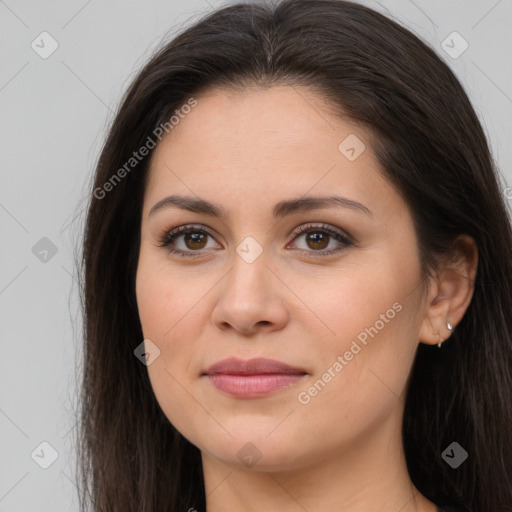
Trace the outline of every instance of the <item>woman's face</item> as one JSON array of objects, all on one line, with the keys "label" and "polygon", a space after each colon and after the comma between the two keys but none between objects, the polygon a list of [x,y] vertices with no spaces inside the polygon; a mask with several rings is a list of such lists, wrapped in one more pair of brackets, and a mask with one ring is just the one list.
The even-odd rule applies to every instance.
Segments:
[{"label": "woman's face", "polygon": [[[147,367],[156,398],[170,422],[210,460],[268,471],[307,465],[381,443],[399,439],[405,387],[418,343],[418,335],[425,311],[421,288],[417,244],[410,212],[393,187],[382,176],[365,130],[331,115],[325,103],[312,90],[301,87],[277,86],[266,89],[255,87],[238,93],[216,89],[197,97],[197,104],[161,141],[154,152],[144,201],[136,289],[141,324],[149,353],[157,346],[160,353]],[[252,375],[241,375],[232,367],[219,368],[216,376],[207,369],[228,357],[245,361],[260,357],[284,363],[296,370],[290,374],[274,366],[247,366]],[[162,241],[174,228],[192,226],[191,232],[179,233],[162,246]],[[156,204],[170,196],[183,196],[179,206],[168,201],[149,213]],[[194,212],[184,206],[201,201],[214,204],[214,209],[196,207]],[[304,200],[318,197],[318,205]]]}]

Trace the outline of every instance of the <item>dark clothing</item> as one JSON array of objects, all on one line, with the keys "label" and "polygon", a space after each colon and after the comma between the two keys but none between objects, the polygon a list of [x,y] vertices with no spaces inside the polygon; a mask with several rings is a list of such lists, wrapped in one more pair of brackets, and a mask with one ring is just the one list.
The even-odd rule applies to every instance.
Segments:
[{"label": "dark clothing", "polygon": [[463,506],[446,506],[444,507],[438,507],[437,511],[440,512],[468,512],[468,510]]}]

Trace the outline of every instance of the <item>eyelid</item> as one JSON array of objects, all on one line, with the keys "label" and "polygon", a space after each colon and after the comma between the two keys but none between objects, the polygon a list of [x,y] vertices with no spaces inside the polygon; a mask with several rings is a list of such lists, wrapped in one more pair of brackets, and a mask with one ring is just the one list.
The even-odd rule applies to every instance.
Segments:
[{"label": "eyelid", "polygon": [[[196,224],[186,224],[169,229],[166,229],[160,237],[158,237],[160,243],[159,246],[165,247],[181,235],[184,235],[190,232],[197,232],[205,234],[209,236],[214,239],[216,238],[211,232],[202,225]],[[197,251],[185,251],[188,252],[194,252],[198,254],[201,252]]]},{"label": "eyelid", "polygon": [[336,256],[340,254],[350,247],[357,247],[356,240],[350,235],[344,231],[334,226],[320,222],[318,223],[308,223],[300,226],[292,231],[293,238],[290,243],[294,243],[300,236],[309,232],[322,232],[327,233],[330,238],[336,240],[342,247],[321,250],[305,249],[295,249],[301,254],[309,258],[327,258],[331,256]]},{"label": "eyelid", "polygon": [[[287,245],[294,242],[300,235],[315,231],[324,232],[344,246],[342,248],[325,250],[312,250],[296,249],[303,254],[311,255],[314,257],[325,257],[339,253],[351,246],[357,246],[357,243],[351,235],[336,227],[320,222],[302,224],[291,231],[286,238],[293,236],[293,238]],[[196,251],[190,250],[184,251],[180,249],[176,250],[167,248],[175,239],[190,232],[202,233],[207,235],[214,239],[216,237],[203,224],[184,224],[164,231],[163,235],[159,237],[159,246],[166,248],[169,253],[182,256],[200,257],[206,255],[205,250],[200,250]]]},{"label": "eyelid", "polygon": [[301,234],[308,231],[313,231],[316,229],[319,231],[325,231],[329,233],[335,234],[345,239],[349,242],[355,245],[357,241],[350,235],[347,232],[328,224],[321,222],[316,223],[312,222],[312,223],[301,224],[301,225],[294,229],[289,233],[288,237],[292,236],[296,237]]}]

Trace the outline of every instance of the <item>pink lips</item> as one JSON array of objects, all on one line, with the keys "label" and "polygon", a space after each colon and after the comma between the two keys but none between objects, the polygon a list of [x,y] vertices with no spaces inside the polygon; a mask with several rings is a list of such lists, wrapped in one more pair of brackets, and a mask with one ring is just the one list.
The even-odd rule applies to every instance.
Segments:
[{"label": "pink lips", "polygon": [[229,358],[218,362],[207,369],[204,373],[215,387],[221,391],[236,397],[253,398],[267,395],[279,389],[288,387],[298,382],[307,374],[303,369],[295,368],[275,360],[260,358],[252,359],[246,361],[234,358]]}]

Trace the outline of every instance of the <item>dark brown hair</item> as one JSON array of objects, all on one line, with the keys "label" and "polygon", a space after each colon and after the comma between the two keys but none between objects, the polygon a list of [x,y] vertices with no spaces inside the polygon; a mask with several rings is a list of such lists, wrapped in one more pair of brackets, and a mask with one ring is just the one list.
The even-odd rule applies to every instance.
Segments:
[{"label": "dark brown hair", "polygon": [[[364,6],[341,0],[285,0],[274,5],[245,3],[224,7],[203,18],[160,49],[140,72],[127,91],[115,117],[98,162],[88,208],[80,272],[84,337],[79,440],[80,503],[82,511],[91,501],[96,512],[138,512],[206,510],[200,452],[171,425],[159,407],[150,384],[146,368],[134,355],[134,350],[143,340],[135,293],[143,195],[150,157],[144,159],[100,198],[97,192],[171,114],[192,96],[218,85],[234,86],[288,84],[315,87],[346,118],[360,123],[374,136],[373,148],[388,178],[408,204],[414,221],[424,276],[436,268],[437,257],[447,253],[459,234],[471,235],[478,245],[479,261],[473,299],[463,319],[441,350],[420,343],[408,383],[403,425],[403,441],[410,478],[421,493],[438,505],[461,502],[472,512],[512,512],[512,228],[484,132],[464,90],[448,66],[426,44],[396,22]],[[470,454],[458,469],[450,468],[440,454],[454,440]]]}]

